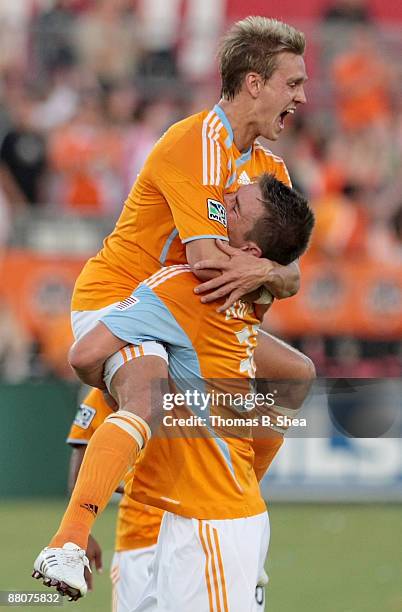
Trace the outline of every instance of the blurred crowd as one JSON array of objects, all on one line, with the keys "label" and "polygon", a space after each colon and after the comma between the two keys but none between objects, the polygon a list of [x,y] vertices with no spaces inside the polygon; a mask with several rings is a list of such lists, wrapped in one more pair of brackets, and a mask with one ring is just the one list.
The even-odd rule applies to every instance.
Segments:
[{"label": "blurred crowd", "polygon": [[[152,146],[169,125],[184,116],[210,106],[220,98],[214,55],[217,40],[225,25],[225,0],[186,1],[186,12],[179,0],[15,0],[0,3],[0,253],[15,241],[15,229],[22,218],[45,212],[56,219],[63,215],[115,219],[130,188]],[[342,0],[326,5],[316,22],[295,25],[305,29],[310,47],[307,58],[310,80],[307,86],[308,104],[289,121],[279,142],[268,146],[285,159],[295,186],[309,197],[316,212],[317,224],[310,256],[328,258],[371,258],[386,263],[402,262],[402,100],[400,94],[401,66],[397,65],[402,45],[391,29],[375,22],[364,0]],[[47,356],[43,339],[29,337],[0,293],[0,376],[15,381],[27,375],[70,375],[57,358]],[[357,364],[366,361],[367,368],[356,369],[357,375],[397,375],[402,362],[402,351],[398,340],[385,350],[389,362],[378,347],[374,357],[362,339],[298,339],[299,345],[318,361],[320,373],[342,372],[340,365],[354,356]]]}]

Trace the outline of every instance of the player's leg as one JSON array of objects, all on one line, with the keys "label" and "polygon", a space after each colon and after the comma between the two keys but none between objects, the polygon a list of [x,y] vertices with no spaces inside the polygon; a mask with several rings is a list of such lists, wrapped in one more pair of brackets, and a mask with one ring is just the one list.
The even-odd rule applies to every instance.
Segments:
[{"label": "player's leg", "polygon": [[141,612],[155,609],[146,607],[152,596],[157,603],[156,610],[163,610],[167,612],[187,612],[191,610],[239,612],[250,612],[254,610],[255,592],[260,566],[260,559],[266,555],[269,539],[269,521],[266,513],[252,517],[229,520],[204,520],[190,519],[166,512],[163,520],[157,546],[157,561],[154,579],[154,593],[148,592],[134,612]]},{"label": "player's leg", "polygon": [[90,441],[69,503],[58,530],[47,548],[40,553],[34,564],[34,577],[45,578],[46,584],[59,587],[67,594],[77,598],[86,594],[86,586],[83,573],[85,560],[84,553],[90,531],[96,518],[107,504],[112,494],[127,472],[134,464],[139,452],[150,436],[150,428],[146,420],[127,409],[123,400],[126,396],[130,403],[130,409],[140,407],[142,412],[149,420],[152,413],[161,409],[162,403],[162,390],[159,384],[160,379],[167,379],[167,356],[162,346],[152,341],[136,348],[137,353],[129,351],[129,356],[114,358],[110,374],[112,387],[116,376],[123,381],[130,379],[138,382],[134,391],[134,402],[130,390],[132,386],[123,384],[123,392],[119,395],[122,408],[108,417],[99,427]]},{"label": "player's leg", "polygon": [[265,612],[266,604],[266,587],[269,581],[269,578],[265,570],[265,565],[269,546],[270,532],[270,527],[268,522],[268,533],[265,540],[266,542],[266,548],[264,545],[260,546],[259,568],[258,579],[255,589],[252,609],[252,612]]},{"label": "player's leg", "polygon": [[[115,335],[98,319],[115,310],[116,304],[96,312],[77,313],[72,319],[74,332],[77,339],[70,353],[70,360],[75,370],[92,373],[100,369],[102,378],[105,362],[106,381],[119,406],[119,410],[105,419],[90,440],[68,507],[57,533],[50,542],[50,548],[59,548],[68,542],[72,542],[85,551],[90,530],[97,515],[104,509],[112,494],[136,459],[137,455],[147,442],[151,434],[150,422],[152,414],[161,412],[162,398],[161,381],[167,381],[167,354],[162,345],[155,342],[147,342],[138,346],[126,346],[126,342]],[[83,379],[87,384],[93,381]],[[137,303],[132,299],[130,305]]]},{"label": "player's leg", "polygon": [[144,548],[116,552],[112,560],[111,573],[111,578],[113,587],[112,602],[112,612],[131,612],[138,604],[151,576],[151,570],[155,553],[156,545],[152,545]]},{"label": "player's leg", "polygon": [[[156,350],[160,351],[160,355],[147,354],[147,350],[154,351],[153,346],[157,343],[149,343],[149,350],[146,343],[136,349],[143,354],[138,358],[134,358],[124,363],[122,359],[120,366],[111,381],[112,389],[116,378],[123,383],[116,395],[119,402],[119,410],[107,417],[94,434],[89,442],[68,507],[57,532],[50,542],[50,548],[60,548],[67,542],[74,542],[81,549],[86,549],[88,536],[96,518],[105,507],[113,493],[128,471],[134,464],[139,452],[147,442],[151,434],[149,423],[153,412],[159,414],[162,403],[162,389],[159,381],[167,379],[167,357],[163,348],[159,344]],[[147,417],[142,418],[135,411]]]},{"label": "player's leg", "polygon": [[286,416],[295,417],[308,394],[315,377],[315,368],[313,362],[305,355],[281,340],[264,331],[260,330],[254,356],[256,365],[257,390],[261,393],[274,392],[275,404],[272,415],[273,419],[278,413]]},{"label": "player's leg", "polygon": [[[135,338],[133,342],[136,346],[115,354],[106,368],[109,382],[120,403],[119,410],[108,417],[95,433],[89,444],[68,506],[57,533],[52,539],[48,548],[43,550],[35,561],[35,577],[43,577],[59,583],[67,594],[78,596],[85,595],[86,589],[83,572],[82,556],[86,548],[89,534],[96,517],[103,510],[120,481],[135,462],[137,456],[151,435],[150,425],[140,414],[149,420],[152,414],[162,412],[162,395],[161,380],[167,381],[167,354],[161,344],[154,342],[142,343],[144,336],[149,339],[151,324],[155,327],[155,338],[159,339],[160,313],[152,311],[148,304],[142,303],[134,312],[112,307],[114,314],[112,319],[120,330],[121,316]],[[102,350],[106,352],[107,342],[101,342]],[[53,563],[52,555],[56,555],[57,567]],[[68,547],[68,552],[63,552],[64,545]],[[70,591],[69,586],[74,587],[74,591]],[[92,339],[93,328],[89,333]],[[75,568],[72,572],[71,565]]]}]

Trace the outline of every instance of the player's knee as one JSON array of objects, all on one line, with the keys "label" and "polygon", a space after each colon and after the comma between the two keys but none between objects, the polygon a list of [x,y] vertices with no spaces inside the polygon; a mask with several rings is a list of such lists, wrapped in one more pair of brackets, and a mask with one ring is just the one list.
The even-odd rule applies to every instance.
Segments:
[{"label": "player's knee", "polygon": [[313,382],[316,377],[316,369],[314,364],[312,360],[307,356],[303,354],[300,354],[300,361],[299,365],[300,373],[300,379],[309,382]]},{"label": "player's knee", "polygon": [[68,359],[71,367],[77,372],[81,372],[95,367],[104,361],[100,361],[100,357],[97,353],[96,347],[85,342],[81,341],[76,341],[70,349]]},{"label": "player's knee", "polygon": [[287,353],[286,366],[286,375],[282,378],[302,382],[311,383],[316,377],[316,370],[313,361],[308,356],[293,348]]}]

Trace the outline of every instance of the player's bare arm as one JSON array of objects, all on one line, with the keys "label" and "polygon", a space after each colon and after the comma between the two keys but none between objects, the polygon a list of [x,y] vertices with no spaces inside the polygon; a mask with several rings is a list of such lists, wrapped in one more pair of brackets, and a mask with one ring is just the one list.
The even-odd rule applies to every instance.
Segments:
[{"label": "player's bare arm", "polygon": [[[238,239],[240,235],[247,235],[254,226],[256,220],[260,217],[262,212],[261,203],[261,192],[257,185],[257,180],[248,185],[242,186],[235,192],[225,194],[224,198],[228,236],[232,248],[229,248],[227,243],[222,247],[224,241],[207,238],[202,238],[186,242],[186,257],[196,277],[203,282],[218,278],[223,273],[223,269],[228,272],[232,279],[236,279],[236,266],[237,262],[232,256],[236,254],[241,257],[244,250],[244,243]],[[254,272],[253,260],[247,259],[246,274],[250,271],[251,277]],[[204,266],[200,268],[199,264],[209,260],[215,262],[215,267],[208,268]],[[228,288],[226,292],[222,291],[218,298],[223,297],[232,290]],[[244,295],[249,292],[245,290],[240,295]],[[259,268],[263,268],[266,273],[265,266],[260,265]],[[242,288],[237,284],[235,288]],[[269,265],[268,260],[263,260]]]},{"label": "player's bare arm", "polygon": [[221,272],[217,269],[209,269],[205,267],[199,270],[198,265],[200,262],[212,260],[218,262],[223,265],[230,263],[230,257],[221,250],[219,249],[215,239],[209,239],[206,238],[192,241],[186,244],[186,257],[187,261],[191,267],[192,271],[200,281],[205,282],[220,276]]},{"label": "player's bare arm", "polygon": [[[299,276],[297,267],[283,266],[264,258],[260,259],[259,263],[249,256],[245,256],[242,250],[230,246],[225,242],[212,239],[203,239],[190,242],[186,245],[186,255],[193,272],[203,283],[195,293],[203,293],[219,287],[219,291],[212,293],[203,301],[207,302],[222,298],[231,293],[237,288],[239,295],[243,296],[265,285],[272,295],[280,299],[288,297],[295,294],[299,287]],[[231,306],[234,300],[228,298],[224,308]],[[239,277],[239,263],[243,274]],[[206,266],[207,262],[213,262],[210,268]],[[298,273],[293,272],[295,267]],[[248,290],[249,285],[253,288]]]},{"label": "player's bare arm", "polygon": [[199,287],[197,292],[202,293],[215,290],[202,301],[208,302],[227,297],[219,311],[224,311],[238,299],[264,286],[271,295],[280,299],[294,295],[299,288],[300,278],[298,265],[288,265],[283,260],[281,265],[263,256],[257,260],[250,252],[246,252],[239,238],[240,234],[252,239],[256,220],[260,221],[260,233],[272,230],[266,217],[263,216],[261,206],[265,197],[259,189],[256,181],[242,187],[236,192],[224,195],[227,218],[227,225],[230,245],[221,240],[201,239],[188,242],[186,246],[186,255],[195,275],[205,283]]},{"label": "player's bare arm", "polygon": [[281,299],[292,296],[298,291],[300,283],[300,275],[298,263],[294,262],[286,266],[281,265],[264,258],[256,258],[221,241],[216,241],[218,248],[230,258],[225,260],[212,258],[199,261],[194,264],[194,272],[198,277],[198,272],[206,269],[220,273],[216,277],[203,283],[194,290],[199,294],[206,294],[200,299],[205,303],[228,297],[218,310],[223,312],[241,297],[263,286],[276,298]]}]

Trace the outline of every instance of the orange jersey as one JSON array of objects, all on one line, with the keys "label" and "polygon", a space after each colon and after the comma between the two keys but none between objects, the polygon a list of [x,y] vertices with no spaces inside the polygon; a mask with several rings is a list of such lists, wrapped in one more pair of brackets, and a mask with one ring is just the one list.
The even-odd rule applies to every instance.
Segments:
[{"label": "orange jersey", "polygon": [[[123,495],[119,505],[119,509],[116,530],[116,540],[115,547],[117,551],[129,550],[151,546],[157,541],[163,511],[157,508],[145,505],[134,500],[127,495]],[[87,395],[81,404],[67,438],[67,442],[72,445],[78,445],[87,444],[95,431],[112,411],[105,401],[101,391],[93,388]],[[131,479],[133,474],[129,473],[126,478],[126,482]]]},{"label": "orange jersey", "polygon": [[[246,413],[235,410],[224,402],[208,402],[203,408],[186,400],[186,406],[179,416],[187,415],[191,422],[180,424],[173,421],[178,415],[177,410],[165,410],[163,431],[154,433],[136,465],[132,483],[132,495],[136,500],[188,517],[202,519],[230,519],[255,515],[264,511],[265,507],[254,470],[254,452],[252,446],[252,424]],[[134,299],[126,300],[107,313],[101,320],[114,334],[131,344],[140,344],[148,340],[159,340],[166,348],[169,358],[169,373],[175,387],[180,393],[188,390],[202,392],[205,398],[210,392],[230,393],[232,398],[240,396],[240,400],[251,391],[250,380],[254,375],[253,349],[256,345],[259,324],[252,304],[240,301],[223,313],[216,313],[216,303],[202,304],[193,291],[198,282],[187,264],[162,269],[142,283],[133,294]],[[228,419],[240,417],[240,427],[232,428]],[[196,415],[205,421],[192,421]],[[217,417],[224,417],[222,424]]]},{"label": "orange jersey", "polygon": [[226,213],[223,201],[224,191],[232,191],[264,172],[270,172],[286,184],[290,184],[290,179],[283,161],[264,148],[256,141],[248,151],[241,154],[234,145],[232,128],[222,108],[216,105],[213,110],[201,112],[173,125],[158,142],[149,156],[126,201],[123,210],[114,230],[105,240],[102,250],[86,264],[77,280],[72,301],[72,310],[96,310],[127,297],[141,281],[157,271],[160,267],[186,263],[185,243],[195,239],[208,238],[219,238],[227,240]]}]

